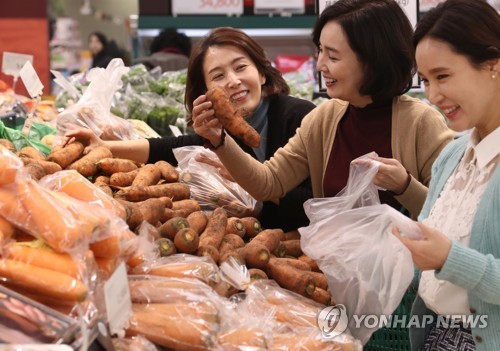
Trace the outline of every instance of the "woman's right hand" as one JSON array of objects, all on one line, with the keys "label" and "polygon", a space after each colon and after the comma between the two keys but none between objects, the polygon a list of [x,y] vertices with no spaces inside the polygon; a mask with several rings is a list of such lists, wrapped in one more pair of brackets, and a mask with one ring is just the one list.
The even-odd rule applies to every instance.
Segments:
[{"label": "woman's right hand", "polygon": [[215,116],[215,112],[212,107],[212,103],[206,99],[206,95],[202,95],[193,101],[193,109],[192,113],[193,127],[196,133],[200,136],[206,139],[215,147],[220,145],[222,138],[222,126]]},{"label": "woman's right hand", "polygon": [[68,132],[63,136],[67,139],[63,143],[63,148],[74,141],[78,141],[82,143],[85,147],[84,154],[86,154],[92,150],[100,146],[106,146],[106,143],[93,133],[93,131],[89,129],[80,129],[75,129]]}]

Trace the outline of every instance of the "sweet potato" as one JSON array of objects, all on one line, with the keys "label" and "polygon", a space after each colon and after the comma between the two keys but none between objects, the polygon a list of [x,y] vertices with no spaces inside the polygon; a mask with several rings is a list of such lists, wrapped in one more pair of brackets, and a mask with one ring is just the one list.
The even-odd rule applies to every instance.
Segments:
[{"label": "sweet potato", "polygon": [[97,163],[104,158],[113,157],[111,152],[108,148],[100,146],[92,150],[86,155],[69,165],[67,169],[71,170],[75,170],[81,174],[85,177],[90,177],[97,173],[98,169],[97,167]]},{"label": "sweet potato", "polygon": [[25,157],[30,158],[41,161],[42,160],[46,160],[46,157],[37,149],[31,146],[25,146],[16,153],[20,157]]},{"label": "sweet potato", "polygon": [[207,99],[212,102],[212,106],[215,112],[215,116],[229,133],[242,140],[247,145],[253,148],[257,148],[260,143],[260,136],[258,132],[245,121],[245,119],[237,107],[231,100],[224,88],[217,86],[207,91],[206,95]]},{"label": "sweet potato", "polygon": [[10,280],[11,284],[36,292],[59,299],[63,301],[83,301],[87,295],[87,288],[81,281],[70,276],[50,269],[42,268],[23,262],[10,259],[0,259],[0,276]]},{"label": "sweet potato", "polygon": [[273,279],[282,287],[297,293],[308,298],[312,296],[316,287],[314,281],[308,273],[310,272],[301,271],[288,265],[277,261],[275,258],[271,258],[267,266],[267,274]]},{"label": "sweet potato", "polygon": [[194,212],[202,210],[201,209],[200,205],[197,200],[191,199],[185,199],[183,200],[173,201],[171,209],[175,211],[180,214],[181,217],[186,217],[190,214]]},{"label": "sweet potato", "polygon": [[200,235],[205,229],[208,222],[208,218],[206,214],[202,211],[196,211],[191,213],[186,217],[186,218],[189,224],[189,227],[196,231]]},{"label": "sweet potato", "polygon": [[161,176],[165,181],[170,182],[178,182],[179,178],[179,174],[177,170],[172,165],[165,161],[160,160],[162,161],[157,161],[154,165],[157,167],[160,172]]},{"label": "sweet potato", "polygon": [[228,220],[226,228],[226,233],[229,234],[235,234],[243,238],[246,232],[246,228],[242,221],[238,218],[236,217],[229,217]]},{"label": "sweet potato", "polygon": [[189,223],[186,218],[180,217],[173,217],[160,226],[159,231],[160,235],[163,237],[169,238],[170,240],[174,240],[176,233],[182,229],[187,228],[189,228]]},{"label": "sweet potato", "polygon": [[132,183],[132,186],[149,186],[157,184],[161,178],[161,174],[158,168],[151,164],[147,164],[139,169],[139,171],[137,175]]},{"label": "sweet potato", "polygon": [[97,162],[98,170],[107,175],[111,175],[117,173],[124,173],[132,171],[138,169],[137,165],[132,161],[127,159],[115,158],[104,158]]},{"label": "sweet potato", "polygon": [[149,198],[169,197],[176,201],[185,199],[189,199],[190,195],[190,191],[189,187],[185,184],[181,183],[166,183],[162,184],[147,186],[131,186],[125,193],[125,198],[129,201],[137,202],[139,201],[143,201]]},{"label": "sweet potato", "polygon": [[200,236],[200,246],[212,246],[217,249],[218,249],[222,241],[225,234],[225,230],[227,225],[227,215],[224,209],[218,208],[213,211],[213,213],[209,219],[206,228]]},{"label": "sweet potato", "polygon": [[311,258],[305,255],[303,255],[297,258],[302,261],[307,263],[310,266],[311,270],[312,271],[317,272],[321,272],[316,262]]},{"label": "sweet potato", "polygon": [[123,172],[115,173],[110,176],[110,180],[109,183],[111,186],[120,187],[126,187],[131,185],[139,172],[139,169],[138,169],[128,172]]},{"label": "sweet potato", "polygon": [[255,237],[258,233],[262,231],[262,228],[260,223],[259,220],[253,217],[242,217],[244,218],[240,218],[240,219],[245,226],[245,229],[247,237],[251,238]]},{"label": "sweet potato", "polygon": [[303,253],[300,244],[300,240],[287,240],[282,242],[285,247],[286,255],[295,257],[297,258],[303,255]]},{"label": "sweet potato", "polygon": [[83,144],[77,141],[75,141],[62,148],[56,148],[52,149],[51,153],[48,155],[47,160],[58,164],[64,169],[77,160],[83,155],[84,149]]},{"label": "sweet potato", "polygon": [[199,245],[199,236],[197,232],[190,228],[185,228],[180,230],[176,233],[174,239],[174,243],[178,253],[183,253],[192,254],[196,253]]}]

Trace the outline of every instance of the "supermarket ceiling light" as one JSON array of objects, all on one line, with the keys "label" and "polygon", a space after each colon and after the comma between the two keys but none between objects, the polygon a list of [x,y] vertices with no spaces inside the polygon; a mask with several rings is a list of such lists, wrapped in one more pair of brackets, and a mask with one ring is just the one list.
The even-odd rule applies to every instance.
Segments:
[{"label": "supermarket ceiling light", "polygon": [[90,15],[92,14],[92,10],[90,2],[90,0],[84,0],[82,7],[80,9],[80,14],[83,15]]}]

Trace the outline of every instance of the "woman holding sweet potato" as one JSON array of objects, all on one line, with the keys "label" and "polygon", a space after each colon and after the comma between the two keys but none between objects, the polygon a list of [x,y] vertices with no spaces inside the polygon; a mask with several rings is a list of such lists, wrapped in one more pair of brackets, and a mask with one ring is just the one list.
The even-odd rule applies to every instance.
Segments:
[{"label": "woman holding sweet potato", "polygon": [[222,137],[224,133],[208,101],[198,105],[193,110],[194,127],[196,132],[210,141],[216,148],[216,153],[235,180],[255,198],[261,200],[281,198],[305,179],[311,177],[314,197],[333,197],[346,185],[350,161],[374,150],[380,157],[376,158],[383,163],[374,181],[377,185],[391,191],[381,193],[381,201],[399,209],[403,205],[415,218],[419,213],[425,198],[430,177],[432,164],[441,150],[452,138],[452,134],[437,111],[419,100],[403,95],[411,87],[414,68],[414,50],[411,43],[412,27],[406,16],[395,0],[340,0],[325,9],[316,22],[313,33],[313,39],[318,49],[317,69],[322,75],[328,94],[332,99],[319,106],[303,119],[301,126],[285,146],[279,149],[270,160],[261,164],[247,156],[230,136]]},{"label": "woman holding sweet potato", "polygon": [[[261,141],[260,145],[254,148],[241,145],[246,153],[257,162],[262,162],[271,157],[278,148],[284,145],[300,125],[302,118],[315,107],[311,102],[288,96],[290,90],[280,72],[274,68],[266,57],[263,48],[255,41],[243,32],[232,28],[215,28],[195,46],[191,54],[188,70],[185,101],[187,108],[195,118],[201,111],[205,110],[208,103],[204,94],[207,90],[217,86],[222,87],[235,105],[245,111],[246,120],[259,134]],[[78,130],[67,134],[66,137],[75,137],[91,148],[101,145],[109,147],[115,157],[127,158],[140,162],[154,163],[160,160],[165,160],[173,164],[177,163],[172,151],[173,148],[191,145],[208,145],[205,139],[197,135],[185,135],[177,138],[171,137],[126,141],[102,141],[88,130]],[[269,201],[265,203],[259,218],[265,228],[281,228],[287,231],[295,229],[308,223],[302,206],[303,202],[312,196],[310,183],[306,176],[278,205]],[[216,165],[223,174],[225,169],[222,165]]]}]

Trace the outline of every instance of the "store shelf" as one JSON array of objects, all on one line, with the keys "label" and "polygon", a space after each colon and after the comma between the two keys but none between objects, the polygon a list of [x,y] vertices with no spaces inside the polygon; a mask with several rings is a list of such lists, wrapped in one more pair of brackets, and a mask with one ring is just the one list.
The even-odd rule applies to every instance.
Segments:
[{"label": "store shelf", "polygon": [[222,26],[228,26],[238,28],[274,28],[278,29],[285,28],[303,28],[312,29],[314,23],[317,17],[313,15],[293,16],[286,17],[282,16],[243,16],[239,17],[231,16],[210,16],[205,16],[139,16],[138,21],[138,29],[153,29],[170,27],[192,29],[212,28]]}]

